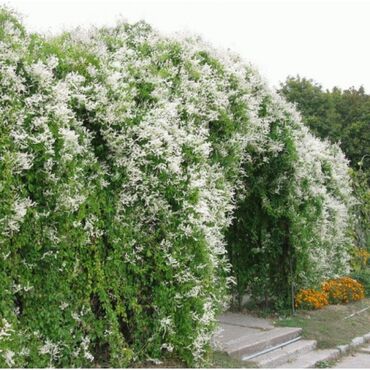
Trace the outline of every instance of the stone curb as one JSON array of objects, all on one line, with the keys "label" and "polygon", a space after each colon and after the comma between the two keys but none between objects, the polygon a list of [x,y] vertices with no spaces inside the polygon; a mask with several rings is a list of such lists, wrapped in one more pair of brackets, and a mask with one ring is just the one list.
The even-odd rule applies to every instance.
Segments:
[{"label": "stone curb", "polygon": [[341,345],[340,345],[336,347],[339,351],[341,356],[348,354],[350,351],[359,347],[366,343],[369,343],[370,341],[370,332],[360,337],[356,337],[352,339],[352,340],[349,344]]}]

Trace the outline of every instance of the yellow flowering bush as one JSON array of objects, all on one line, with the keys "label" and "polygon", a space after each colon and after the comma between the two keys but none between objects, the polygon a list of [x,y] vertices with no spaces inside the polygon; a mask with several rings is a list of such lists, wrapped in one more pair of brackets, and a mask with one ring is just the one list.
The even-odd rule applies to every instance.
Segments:
[{"label": "yellow flowering bush", "polygon": [[319,309],[329,304],[334,304],[347,303],[360,300],[365,297],[365,288],[361,283],[354,279],[345,276],[336,279],[332,279],[324,282],[321,287],[321,290],[309,289],[302,289],[297,292],[295,299],[295,307],[305,309]]},{"label": "yellow flowering bush", "polygon": [[334,279],[327,281],[322,284],[322,289],[327,295],[330,303],[334,304],[343,303],[348,303],[352,301],[356,301],[360,300],[364,298],[364,287],[361,283],[356,280],[349,277],[343,277]]},{"label": "yellow flowering bush", "polygon": [[295,308],[310,309],[319,309],[329,304],[327,293],[318,290],[310,289],[302,289],[296,294],[295,301]]}]

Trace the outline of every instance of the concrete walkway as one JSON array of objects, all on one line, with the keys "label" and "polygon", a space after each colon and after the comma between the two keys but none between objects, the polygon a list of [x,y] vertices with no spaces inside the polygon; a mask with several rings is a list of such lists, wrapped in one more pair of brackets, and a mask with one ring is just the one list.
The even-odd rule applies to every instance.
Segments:
[{"label": "concrete walkway", "polygon": [[333,368],[358,368],[369,369],[370,367],[370,345],[367,346],[360,349],[359,349],[357,353],[345,357]]},{"label": "concrete walkway", "polygon": [[255,367],[264,368],[314,368],[317,362],[335,359],[339,356],[339,349],[319,350],[316,349],[316,341],[312,340],[305,340],[301,338],[302,328],[280,327],[275,327],[271,321],[239,313],[228,312],[219,317],[220,330],[214,337],[215,348],[225,352],[230,356],[238,359],[247,363],[252,363]]}]

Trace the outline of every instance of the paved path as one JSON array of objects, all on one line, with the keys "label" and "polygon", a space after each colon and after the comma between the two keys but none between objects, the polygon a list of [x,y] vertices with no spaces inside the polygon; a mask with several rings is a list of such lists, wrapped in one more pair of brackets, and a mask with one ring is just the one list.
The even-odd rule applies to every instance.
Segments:
[{"label": "paved path", "polygon": [[336,368],[365,368],[369,369],[370,367],[370,345],[358,350],[358,352],[352,355],[347,356],[342,359],[335,367]]},{"label": "paved path", "polygon": [[242,336],[251,336],[255,335],[259,333],[263,333],[275,329],[271,321],[246,315],[244,314],[227,312],[219,317],[218,319],[220,326],[220,331],[214,336],[215,343],[218,349],[224,350],[228,347],[228,343]]}]

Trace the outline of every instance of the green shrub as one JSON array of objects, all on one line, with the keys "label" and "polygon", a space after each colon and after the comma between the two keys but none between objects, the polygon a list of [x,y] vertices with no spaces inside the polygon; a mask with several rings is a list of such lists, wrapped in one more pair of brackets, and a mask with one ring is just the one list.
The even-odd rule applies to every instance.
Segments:
[{"label": "green shrub", "polygon": [[354,279],[358,281],[364,286],[365,290],[365,295],[366,297],[370,297],[370,269],[368,268],[363,270],[352,273],[351,274],[350,276]]}]

